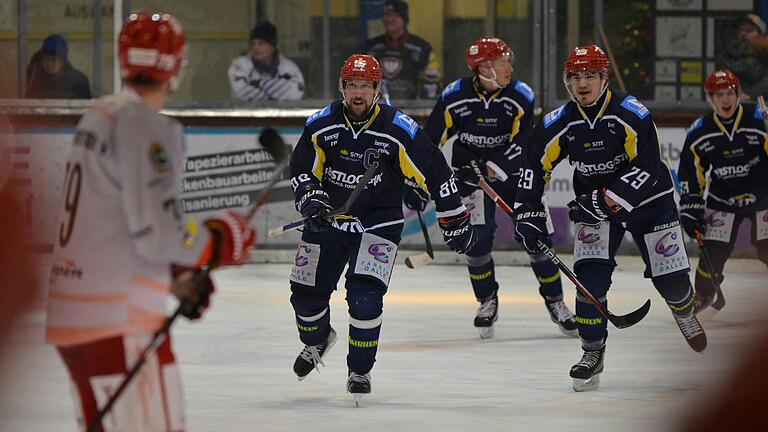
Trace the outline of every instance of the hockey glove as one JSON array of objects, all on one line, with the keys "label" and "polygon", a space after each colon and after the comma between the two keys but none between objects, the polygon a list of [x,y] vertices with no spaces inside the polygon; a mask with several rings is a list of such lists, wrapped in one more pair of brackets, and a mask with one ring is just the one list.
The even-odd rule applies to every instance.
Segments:
[{"label": "hockey glove", "polygon": [[216,289],[207,271],[204,274],[201,270],[175,265],[171,265],[172,282],[171,283],[171,292],[179,299],[181,307],[181,314],[185,317],[191,320],[199,319],[205,311],[210,305],[210,297]]},{"label": "hockey glove", "polygon": [[429,194],[411,180],[405,178],[405,185],[403,199],[406,207],[413,210],[424,211],[430,199]]},{"label": "hockey glove", "polygon": [[445,243],[453,250],[460,254],[467,253],[475,245],[477,238],[474,226],[470,224],[470,212],[466,210],[458,215],[445,218],[438,218],[439,225],[442,231]]},{"label": "hockey glove", "polygon": [[250,224],[239,214],[233,211],[227,211],[222,214],[205,221],[205,226],[211,231],[212,239],[210,246],[210,257],[207,262],[211,268],[233,265],[240,265],[246,262],[256,242],[256,233]]},{"label": "hockey glove", "polygon": [[333,218],[329,216],[333,211],[328,194],[318,186],[313,184],[306,185],[304,194],[301,197],[296,206],[305,221],[305,227],[312,232],[321,232],[328,231],[331,227]]},{"label": "hockey glove", "polygon": [[472,164],[474,163],[478,166],[484,168],[485,164],[482,160],[473,160],[462,166],[453,168],[455,177],[457,178],[457,180],[473,188],[478,188],[479,179],[476,173]]},{"label": "hockey glove", "polygon": [[529,253],[534,255],[542,253],[538,245],[538,241],[546,242],[548,232],[546,223],[547,219],[546,211],[544,205],[540,202],[528,202],[517,206],[513,212],[513,216],[515,232],[514,231],[515,238]]},{"label": "hockey glove", "polygon": [[595,226],[608,219],[610,215],[614,214],[619,208],[613,209],[609,207],[605,199],[605,194],[603,190],[594,190],[589,194],[580,195],[575,199],[568,203],[570,220],[576,223],[580,223],[591,226]]},{"label": "hockey glove", "polygon": [[680,222],[685,232],[692,238],[696,238],[695,232],[697,231],[703,235],[706,229],[705,214],[705,203],[703,198],[697,194],[686,194],[681,196],[680,201]]}]

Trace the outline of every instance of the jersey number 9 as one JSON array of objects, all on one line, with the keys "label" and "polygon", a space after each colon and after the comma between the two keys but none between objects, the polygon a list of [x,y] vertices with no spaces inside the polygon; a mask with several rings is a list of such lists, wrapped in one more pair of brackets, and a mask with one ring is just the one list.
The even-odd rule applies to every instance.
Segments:
[{"label": "jersey number 9", "polygon": [[62,247],[66,246],[71,237],[75,220],[79,199],[82,177],[81,167],[79,163],[73,165],[67,163],[66,168],[64,205],[66,220],[61,222],[59,234],[59,245]]}]

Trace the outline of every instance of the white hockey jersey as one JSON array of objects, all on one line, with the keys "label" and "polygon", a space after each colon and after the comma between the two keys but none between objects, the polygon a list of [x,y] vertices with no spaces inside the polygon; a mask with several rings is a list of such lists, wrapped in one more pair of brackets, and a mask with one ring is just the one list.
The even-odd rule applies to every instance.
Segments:
[{"label": "white hockey jersey", "polygon": [[192,218],[183,220],[177,205],[183,171],[184,152],[181,125],[144,105],[134,91],[128,89],[121,95],[102,98],[82,118],[77,127],[67,163],[60,214],[55,230],[56,234],[50,279],[45,341],[58,345],[78,344],[132,332],[153,332],[161,326],[166,316],[166,303],[170,290],[170,263],[188,266],[198,264],[209,240],[209,231]]},{"label": "white hockey jersey", "polygon": [[255,66],[250,54],[236,58],[232,63],[227,71],[233,98],[240,101],[287,100],[300,100],[304,93],[304,80],[302,72],[294,62],[281,54],[277,54],[277,67],[271,73],[261,72]]}]

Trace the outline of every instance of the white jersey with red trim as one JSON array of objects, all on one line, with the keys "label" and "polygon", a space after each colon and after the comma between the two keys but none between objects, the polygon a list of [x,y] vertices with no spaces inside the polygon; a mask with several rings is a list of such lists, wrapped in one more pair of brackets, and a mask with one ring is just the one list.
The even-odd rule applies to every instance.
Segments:
[{"label": "white jersey with red trim", "polygon": [[121,95],[103,98],[83,116],[77,127],[67,163],[59,218],[56,226],[46,328],[46,342],[58,345],[78,344],[126,333],[157,330],[165,320],[170,278],[169,263],[195,266],[209,240],[209,232],[192,219],[182,220],[177,204],[183,170],[184,154],[181,125],[143,104],[135,92],[129,89]]}]

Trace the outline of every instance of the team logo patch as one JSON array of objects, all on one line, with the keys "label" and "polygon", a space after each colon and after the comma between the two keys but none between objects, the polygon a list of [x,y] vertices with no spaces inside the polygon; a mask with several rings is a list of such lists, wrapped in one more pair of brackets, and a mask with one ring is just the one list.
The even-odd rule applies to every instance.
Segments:
[{"label": "team logo patch", "polygon": [[676,241],[678,237],[678,232],[667,232],[656,242],[655,249],[656,253],[665,257],[670,257],[674,255],[679,252],[680,248]]},{"label": "team logo patch", "polygon": [[171,170],[170,160],[163,146],[159,143],[151,143],[149,149],[149,154],[148,154],[150,163],[154,170],[160,173],[166,173]]},{"label": "team logo patch", "polygon": [[393,248],[389,244],[385,243],[376,243],[368,246],[368,253],[377,261],[381,263],[386,264],[390,262],[390,255]]},{"label": "team logo patch", "polygon": [[624,100],[620,105],[626,109],[632,112],[636,115],[641,119],[643,119],[650,114],[649,110],[633,96],[627,96]]},{"label": "team logo patch", "polygon": [[309,247],[301,245],[298,249],[294,259],[294,263],[296,267],[302,267],[306,266],[309,262],[309,255],[311,251]]},{"label": "team logo patch", "polygon": [[543,121],[544,127],[547,128],[562,116],[565,110],[565,104],[561,106],[545,115]]},{"label": "team logo patch", "polygon": [[725,216],[725,213],[717,212],[712,212],[706,219],[706,223],[707,227],[716,228],[724,226],[726,222],[723,216]]},{"label": "team logo patch", "polygon": [[578,232],[577,237],[578,240],[583,243],[588,244],[594,243],[600,241],[601,237],[598,231],[590,232],[592,228],[585,225],[582,225]]},{"label": "team logo patch", "polygon": [[403,67],[403,62],[401,59],[394,57],[385,57],[381,59],[380,63],[384,77],[387,79],[393,79],[399,74]]},{"label": "team logo patch", "polygon": [[418,123],[417,123],[407,115],[397,110],[394,117],[393,123],[398,126],[405,130],[412,139],[413,139],[419,127]]}]

